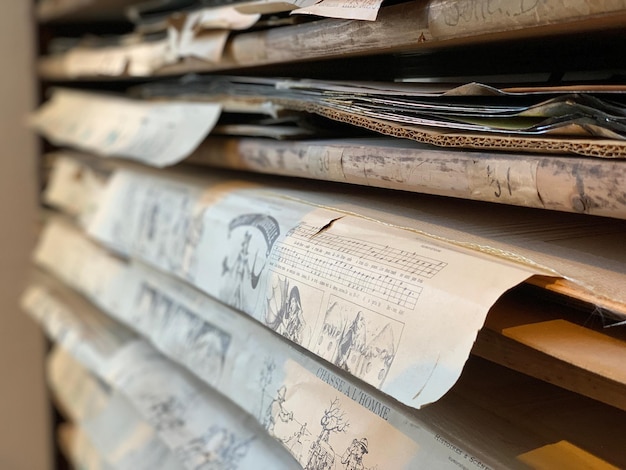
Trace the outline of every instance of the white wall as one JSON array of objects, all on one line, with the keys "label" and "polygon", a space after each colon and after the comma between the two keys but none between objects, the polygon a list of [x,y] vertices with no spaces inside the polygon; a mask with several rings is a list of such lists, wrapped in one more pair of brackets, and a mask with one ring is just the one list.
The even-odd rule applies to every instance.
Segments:
[{"label": "white wall", "polygon": [[0,149],[0,469],[13,470],[46,470],[51,468],[51,447],[49,415],[43,375],[44,342],[38,327],[18,309],[18,297],[24,286],[27,274],[29,256],[36,234],[36,163],[37,142],[24,125],[25,117],[35,102],[35,89],[33,58],[34,35],[31,8],[33,2],[26,0],[3,0],[0,17]]}]

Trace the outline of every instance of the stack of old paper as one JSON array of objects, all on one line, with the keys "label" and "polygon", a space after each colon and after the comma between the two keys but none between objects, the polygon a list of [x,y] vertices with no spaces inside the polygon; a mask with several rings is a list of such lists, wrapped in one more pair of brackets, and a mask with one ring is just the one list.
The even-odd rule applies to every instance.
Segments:
[{"label": "stack of old paper", "polygon": [[[498,217],[494,219],[495,209],[455,202],[426,200],[429,210],[413,211],[413,219],[396,217],[398,203],[387,205],[381,200],[380,210],[372,215],[374,219],[397,225],[413,225],[415,229],[479,252],[485,252],[524,261],[565,279],[557,282],[533,280],[544,286],[618,312],[625,312],[621,283],[622,261],[619,246],[615,246],[608,257],[607,241],[617,240],[622,227],[620,222],[601,219],[577,218],[545,213],[499,210]],[[222,109],[277,113],[281,105],[273,101],[255,100],[242,102],[235,99],[219,100],[215,103],[158,101],[149,103],[64,91],[59,93],[34,116],[34,124],[55,142],[69,144],[106,155],[126,155],[138,160],[161,166],[173,163],[188,155],[210,130]],[[422,176],[418,165],[397,159],[398,171],[409,170],[417,180],[438,178],[442,182],[423,185],[431,192],[443,194],[446,183],[454,190],[456,185],[469,184],[472,197],[497,201],[504,193],[503,202],[584,212],[621,216],[620,198],[608,201],[603,190],[614,188],[619,191],[620,173],[607,180],[602,176],[618,166],[588,162],[589,174],[586,178],[578,174],[577,160],[564,171],[557,171],[562,161],[547,160],[545,168],[540,160],[515,162],[512,158],[488,156],[468,164],[469,156],[459,165],[464,177],[450,176],[445,154]],[[289,164],[282,164],[282,168],[297,168],[300,175],[311,170],[316,177],[342,180],[328,175],[343,175],[347,181],[346,170],[355,161],[355,174],[366,166],[359,157],[344,158],[345,147],[338,143],[333,147],[311,144]],[[319,193],[290,195],[309,202],[334,207],[343,212],[345,204],[332,196],[321,197]],[[280,166],[286,154],[277,150],[275,157],[262,149],[256,150],[261,166]],[[388,187],[394,187],[393,179],[387,176],[384,161],[367,171],[373,180],[379,167],[378,180],[391,181]],[[614,150],[621,141],[589,140],[593,145]],[[357,202],[363,215],[367,215],[371,205]],[[183,140],[174,139],[178,128],[184,131]],[[472,210],[473,221],[468,225],[466,208]],[[101,119],[98,109],[108,110]],[[75,113],[73,109],[84,109],[84,114]],[[267,80],[256,80],[267,88]],[[570,193],[570,206],[565,205]],[[228,158],[222,165],[228,166]],[[381,149],[375,145],[368,148]]]},{"label": "stack of old paper", "polygon": [[[420,127],[366,116],[358,123],[374,130],[448,146],[486,147],[480,151],[460,152],[406,139],[346,137],[362,127],[332,129],[332,125],[311,125],[311,120],[304,117],[302,109],[309,109],[334,118],[356,120],[357,111],[336,116],[334,95],[297,91],[298,99],[280,97],[293,95],[291,89],[309,82],[243,79],[246,83],[240,86],[229,79],[205,81],[190,79],[174,86],[156,84],[142,90],[147,95],[172,96],[165,100],[146,101],[59,89],[33,118],[33,125],[54,144],[71,146],[102,155],[130,158],[158,167],[174,164],[188,157],[196,163],[260,172],[319,179],[517,205],[623,218],[626,212],[624,198],[606,198],[607,194],[619,194],[626,178],[626,164],[622,157],[626,144],[620,136],[611,139],[574,136],[532,135],[486,131],[460,134],[449,130]],[[567,132],[604,132],[601,127],[574,124],[578,119],[567,111],[579,108],[603,122],[611,121],[601,108],[587,108],[578,102],[565,104],[565,95],[556,92],[555,105],[539,105],[545,112],[566,112],[555,120],[560,122],[555,131],[567,122]],[[442,87],[393,87],[408,100],[431,101],[445,111],[448,96]],[[486,92],[507,103],[509,98],[520,99],[517,93],[505,93],[483,86],[474,85],[455,90]],[[284,142],[236,137],[242,134],[298,139]],[[384,89],[370,84],[361,90],[375,100]],[[523,93],[521,98],[544,102],[544,94]],[[610,104],[616,123],[621,122],[621,106]],[[574,157],[568,153],[606,157],[601,159]],[[205,138],[210,134],[227,134],[230,138]],[[345,134],[342,138],[328,136],[330,130]],[[470,110],[476,107],[478,97],[470,97]],[[596,97],[583,95],[580,99],[595,102]],[[616,100],[622,93],[603,94]],[[555,155],[539,151],[546,146]],[[339,86],[335,83],[323,86],[333,89]],[[505,113],[504,120],[516,118]],[[295,114],[288,107],[300,109]],[[519,153],[534,150],[532,155]],[[535,109],[527,104],[524,109]]]},{"label": "stack of old paper", "polygon": [[[505,399],[499,405],[480,398],[493,393],[493,387],[513,387],[522,393],[519,380],[472,359],[467,367],[477,373],[476,366],[494,375],[475,381],[469,371],[443,400],[416,413],[393,399],[415,408],[439,399],[456,381],[486,311],[503,290],[542,269],[478,254],[406,227],[395,227],[349,212],[305,203],[291,190],[207,177],[161,176],[143,171],[116,171],[109,180],[88,176],[89,186],[76,177],[81,162],[59,159],[45,199],[81,219],[89,233],[135,261],[126,262],[87,238],[81,229],[65,221],[50,219],[35,255],[36,263],[87,297],[103,311],[131,327],[152,344],[140,340],[96,363],[114,377],[113,382],[131,401],[177,455],[182,452],[163,425],[187,398],[171,398],[180,392],[171,369],[152,348],[184,367],[246,411],[305,468],[323,458],[337,462],[366,445],[360,456],[368,468],[393,463],[396,468],[414,468],[417,464],[451,469],[460,463],[496,468],[550,461],[555,455],[600,464],[599,458],[616,463],[611,436],[604,436],[604,450],[594,442],[570,437],[564,425],[569,406],[590,406],[579,397],[531,383],[547,402],[557,397],[564,405],[541,418],[553,432],[531,432],[506,421],[522,422],[526,417],[505,415],[513,408]],[[78,335],[83,341],[64,340],[96,322],[108,332],[113,324],[50,280],[37,279],[23,300],[26,308],[43,321],[49,332],[79,359],[102,342],[97,333]],[[596,403],[589,426],[601,432],[600,420],[613,420],[615,411]],[[76,195],[80,185],[93,203],[78,208],[60,189]],[[216,443],[198,438],[193,441],[197,453]],[[148,390],[165,390],[159,398],[141,395],[147,381]],[[305,348],[295,350],[269,330]],[[177,277],[171,277],[136,261],[145,261]],[[388,260],[397,251],[401,258],[390,266]],[[67,329],[49,328],[55,324],[69,325]],[[410,255],[414,263],[401,262]],[[78,174],[88,175],[87,165]],[[490,408],[488,420],[483,406]]]},{"label": "stack of old paper", "polygon": [[[126,340],[108,360],[100,362],[104,377],[134,406],[176,456],[184,456],[188,469],[202,461],[208,464],[233,455],[236,446],[243,468],[265,468],[256,460],[248,467],[248,447],[241,430],[224,427],[234,434],[229,440],[214,439],[217,430],[210,426],[215,417],[201,414],[194,393],[201,393],[170,361],[183,365],[207,385],[239,405],[305,468],[323,459],[337,463],[364,444],[368,454],[361,452],[362,462],[370,467],[393,464],[394,468],[414,468],[418,465],[452,469],[460,463],[478,465],[482,468],[523,467],[527,462],[545,464],[555,457],[585,460],[595,465],[610,465],[600,459],[620,463],[620,442],[605,433],[607,420],[619,428],[614,411],[576,396],[471,360],[456,387],[438,403],[417,412],[405,407],[354,377],[354,369],[333,366],[320,357],[292,347],[264,327],[183,282],[140,263],[123,261],[85,237],[80,229],[61,220],[51,219],[40,242],[35,259],[37,264],[75,289],[105,312],[129,326],[150,342]],[[81,351],[98,349],[111,328],[123,329],[49,278],[38,276],[24,297],[24,307],[76,358],[86,357]],[[399,359],[387,356],[393,353],[393,326],[384,328],[373,338],[371,313],[362,312],[360,334],[367,343],[358,349],[351,343],[346,366],[360,353],[360,360],[383,368]],[[590,409],[584,424],[595,431],[593,436],[571,442],[565,417],[570,406]],[[532,404],[533,410],[515,412],[528,385],[544,401],[532,402],[527,395],[522,401]],[[508,399],[493,400],[494,387],[506,392],[501,395],[518,401],[515,408]],[[511,412],[518,423],[535,420],[535,427],[510,426]],[[80,342],[68,342],[63,338],[90,329]],[[416,371],[402,379],[407,385],[418,377]],[[552,431],[535,432],[539,420]],[[275,468],[292,468],[286,464],[274,462]],[[553,400],[563,403],[557,412]],[[186,440],[175,437],[185,430]],[[548,405],[551,413],[546,413],[542,403]],[[96,321],[102,327],[89,329]]]},{"label": "stack of old paper", "polygon": [[[208,2],[199,0],[167,1],[158,0],[128,7],[128,16],[136,23],[134,31],[130,34],[115,36],[108,35],[100,37],[90,35],[79,41],[72,38],[57,38],[50,45],[50,62],[55,74],[69,77],[94,76],[118,77],[123,76],[150,76],[167,66],[191,58],[211,64],[218,64],[222,60],[228,39],[233,32],[248,30],[252,28],[270,28],[293,22],[304,15],[308,15],[369,20],[374,21],[382,0],[365,0],[348,6],[334,0],[282,0],[226,1]],[[266,15],[286,14],[286,20],[265,20]],[[41,15],[48,16],[45,10],[50,8],[50,1],[40,6]],[[114,10],[120,6],[103,6],[96,2],[95,8]],[[72,10],[72,6],[52,5],[52,9]],[[133,5],[129,0],[124,0],[126,4]],[[295,15],[289,20],[289,13]]]},{"label": "stack of old paper", "polygon": [[[389,2],[379,12],[380,0],[271,1],[226,2],[226,6],[234,6],[241,14],[274,12],[277,8],[307,15],[265,15],[258,29],[230,35],[220,59],[216,62],[196,57],[180,57],[173,63],[156,64],[152,70],[143,70],[142,75],[175,74],[244,68],[272,64],[284,64],[319,59],[344,59],[365,54],[389,54],[409,52],[430,53],[439,47],[461,47],[478,43],[501,43],[505,40],[525,38],[534,39],[570,31],[581,33],[575,44],[588,43],[586,33],[613,29],[617,33],[613,42],[618,41],[620,31],[626,23],[625,7],[619,2],[597,2],[585,0],[574,6],[565,6],[561,0],[525,3],[504,1],[489,7],[480,3],[463,3],[447,0],[409,0]],[[225,2],[204,0],[156,0],[147,2],[146,8],[133,8],[132,18],[138,22],[137,32],[143,34],[182,25],[175,17],[170,21],[169,14],[178,7],[185,16],[191,7],[217,8]],[[54,54],[49,49],[39,62],[40,73],[48,79],[64,79],[76,77],[127,76],[125,72],[112,73],[106,68],[93,64],[77,72],[73,67],[81,65],[75,60],[68,64],[72,51],[67,54]],[[47,4],[72,4],[85,17],[100,19],[103,7],[116,8],[133,0],[104,1],[100,0],[45,0]],[[353,78],[380,72],[380,63],[354,69],[349,66],[342,69]],[[193,30],[191,36],[204,36],[204,28]],[[589,56],[585,54],[585,70],[590,70]],[[563,71],[550,63],[548,72]],[[465,67],[454,64],[461,74],[467,73]],[[84,60],[88,60],[89,48],[84,48]],[[204,48],[208,46],[208,37],[202,41]],[[220,40],[215,40],[216,50],[220,49]],[[588,54],[595,54],[595,48],[590,48]],[[330,69],[316,69],[328,74]],[[319,15],[332,17],[318,20]],[[94,55],[100,55],[98,49],[93,49]],[[339,65],[336,61],[330,68],[334,69]],[[518,65],[513,73],[521,73]],[[530,59],[524,63],[526,69]]]},{"label": "stack of old paper", "polygon": [[208,77],[187,77],[177,82],[155,82],[139,87],[136,92],[146,98],[186,98],[192,100],[243,103],[268,102],[283,108],[308,111],[342,122],[346,122],[384,134],[443,146],[509,150],[513,148],[530,152],[573,153],[584,155],[614,157],[623,156],[625,107],[619,102],[624,92],[623,87],[601,87],[589,89],[546,87],[533,87],[517,89],[499,89],[475,83],[456,86],[437,84],[399,84],[352,82],[336,82],[212,76]]},{"label": "stack of old paper", "polygon": [[[524,296],[507,295],[504,304],[493,306],[506,291],[525,281],[604,308],[607,320],[617,324],[626,317],[623,287],[624,257],[621,240],[625,222],[415,196],[411,201],[393,194],[363,195],[344,187],[296,184],[283,181],[182,170],[157,171],[128,164],[91,165],[62,154],[56,158],[44,199],[72,217],[72,223],[50,219],[36,251],[35,262],[113,318],[133,328],[138,338],[117,323],[51,280],[36,280],[24,297],[24,305],[75,358],[125,396],[173,455],[189,468],[201,459],[235,458],[220,447],[222,440],[243,445],[237,456],[256,469],[261,458],[268,468],[311,467],[321,460],[339,462],[353,454],[372,468],[394,462],[402,469],[425,463],[454,466],[467,461],[493,468],[572,458],[623,464],[614,449],[567,433],[561,425],[549,433],[524,431],[523,417],[506,414],[511,403],[503,402],[485,432],[498,443],[493,448],[477,437],[474,420],[486,404],[476,397],[475,379],[469,355],[477,339],[475,353],[594,398],[593,411],[604,420],[617,414],[601,401],[623,409],[626,379],[613,364],[625,358],[624,338],[597,333],[565,317],[523,304]],[[191,150],[188,142],[177,142],[175,128],[199,143],[221,108],[212,103],[135,102],[102,98],[110,110],[100,122],[87,109],[81,120],[48,106],[34,120],[59,142],[82,142],[82,149],[107,148],[147,162],[166,157],[180,159]],[[182,127],[187,108],[209,116]],[[532,369],[538,357],[545,361],[544,373]],[[597,362],[596,347],[606,352],[609,359]],[[478,338],[490,309],[496,312]],[[161,122],[172,138],[160,139]],[[566,394],[569,407],[582,398]],[[502,370],[492,368],[493,375],[508,380]],[[541,389],[546,397],[566,392]],[[178,111],[162,116],[158,108]],[[87,434],[96,447],[100,438]]]},{"label": "stack of old paper", "polygon": [[[33,259],[36,268],[21,304],[56,344],[47,367],[52,391],[69,422],[59,437],[72,461],[85,468],[292,469],[320,470],[400,468],[626,468],[622,437],[626,429],[626,309],[624,232],[626,228],[626,89],[620,85],[504,88],[477,83],[385,83],[226,76],[187,76],[175,81],[147,83],[116,95],[54,88],[30,123],[59,150],[47,156],[51,168],[42,199],[48,208]],[[350,46],[350,54],[519,29],[581,24],[581,11],[551,0],[538,4],[464,5],[446,0],[394,2],[382,16],[395,22],[372,22],[311,20],[311,16],[374,20],[381,1],[252,1],[154,0],[128,9],[137,27],[131,35],[58,42],[59,53],[51,58],[62,78],[150,76],[184,68],[190,59],[203,63],[203,71],[341,55]],[[585,21],[624,10],[622,6],[586,4]]]},{"label": "stack of old paper", "polygon": [[[299,468],[292,457],[262,432],[249,416],[179,366],[166,359],[145,341],[138,338],[120,324],[103,315],[87,302],[50,278],[37,276],[24,295],[23,308],[39,321],[53,340],[63,347],[66,352],[53,355],[50,366],[50,381],[68,415],[79,424],[106,463],[116,468],[196,468],[202,465],[254,469]],[[99,354],[105,343],[109,355]],[[99,356],[97,362],[90,360],[90,354]],[[126,336],[123,341],[118,337],[123,330]],[[94,375],[100,379],[94,384]],[[67,338],[80,338],[79,342]]]}]

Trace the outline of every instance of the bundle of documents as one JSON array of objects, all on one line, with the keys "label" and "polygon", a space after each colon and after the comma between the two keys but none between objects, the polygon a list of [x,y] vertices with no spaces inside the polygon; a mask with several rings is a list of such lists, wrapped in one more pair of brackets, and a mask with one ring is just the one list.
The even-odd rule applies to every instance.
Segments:
[{"label": "bundle of documents", "polygon": [[[56,148],[48,154],[41,233],[32,257],[35,268],[21,305],[55,343],[48,361],[48,382],[67,423],[60,429],[60,442],[73,463],[89,469],[249,469],[362,470],[432,468],[625,468],[626,398],[626,293],[624,283],[626,268],[626,87],[617,81],[540,82],[518,72],[519,82],[473,81],[469,70],[451,66],[445,82],[432,77],[410,83],[362,81],[309,79],[296,67],[261,71],[274,76],[188,75],[192,72],[252,73],[254,66],[376,53],[417,53],[455,41],[531,36],[555,28],[597,28],[600,21],[626,14],[621,4],[564,7],[561,2],[474,4],[444,0],[390,2],[378,15],[381,0],[121,0],[134,29],[129,35],[58,39],[40,63],[44,78],[114,78],[116,93],[51,87],[29,124]],[[129,82],[129,78],[173,74],[176,79]]]},{"label": "bundle of documents", "polygon": [[[165,465],[169,460],[171,466],[166,468],[197,468],[201,465],[211,465],[221,468],[263,469],[272,470],[278,468],[292,469],[299,468],[292,457],[257,426],[253,419],[180,366],[165,358],[144,340],[136,337],[109,345],[111,355],[96,364],[86,359],[86,352],[100,350],[102,344],[121,331],[133,336],[127,328],[107,317],[68,289],[49,278],[38,276],[23,297],[23,308],[41,322],[53,340],[62,346],[83,367],[103,381],[110,397],[99,397],[86,393],[100,387],[81,381],[75,391],[67,390],[70,384],[57,382],[59,372],[51,371],[52,386],[60,392],[61,400],[71,409],[81,402],[84,412],[75,415],[96,445],[115,469],[123,463],[132,469],[133,459],[141,467],[155,461]],[[56,370],[73,367],[62,362],[72,362],[57,358]],[[139,429],[131,427],[134,413],[140,413]],[[118,413],[106,408],[130,407],[134,411]],[[67,337],[81,336],[81,342],[66,341]],[[127,439],[120,443],[121,432],[127,433]],[[148,442],[154,435],[158,436],[157,442]],[[116,446],[119,452],[111,452]]]},{"label": "bundle of documents", "polygon": [[[57,38],[50,45],[49,65],[43,64],[43,70],[50,69],[55,73],[69,77],[92,76],[150,76],[164,68],[190,58],[217,65],[223,58],[227,41],[233,32],[247,30],[272,28],[293,23],[297,19],[309,15],[370,20],[375,19],[382,0],[366,0],[353,5],[346,5],[335,0],[259,0],[219,1],[197,0],[157,0],[129,7],[128,15],[136,24],[133,33],[119,36],[87,36],[79,40],[72,38]],[[282,15],[280,20],[266,15]]]},{"label": "bundle of documents", "polygon": [[[250,433],[259,426],[304,468],[321,458],[339,461],[366,441],[369,453],[360,456],[370,466],[392,463],[400,469],[428,463],[455,468],[460,461],[495,469],[546,461],[555,454],[597,463],[613,457],[590,442],[568,443],[562,424],[547,439],[505,423],[506,402],[481,433],[498,440],[497,446],[485,446],[483,438],[476,440],[476,421],[470,425],[458,411],[478,385],[514,379],[486,364],[464,363],[478,326],[470,326],[467,298],[488,287],[485,307],[506,288],[534,271],[518,264],[481,256],[412,231],[386,226],[386,247],[364,240],[369,222],[346,213],[322,216],[328,209],[307,208],[293,191],[281,194],[214,178],[162,177],[145,172],[119,171],[107,182],[77,160],[59,159],[45,199],[78,218],[89,233],[132,260],[125,261],[86,237],[81,228],[51,217],[35,254],[36,264],[78,291],[107,314],[133,328],[142,341],[48,278],[37,277],[24,298],[24,305],[72,355],[117,388],[186,468],[194,468],[199,460],[233,457],[218,446],[212,419],[200,413],[195,395],[208,386],[246,411],[256,424],[247,424]],[[465,285],[454,295],[442,293],[462,283],[443,279],[471,263],[482,275],[474,280],[485,286]],[[420,272],[408,273],[418,265],[388,265],[385,261],[402,243],[405,256],[421,256]],[[556,395],[565,405],[559,419],[581,398],[533,385],[536,391]],[[170,360],[184,366],[203,382],[192,391]],[[241,202],[250,210],[250,196],[272,212],[237,214]],[[238,454],[242,468],[259,468],[259,455],[249,459],[247,447]],[[605,422],[614,413],[598,404],[593,410],[598,420]],[[377,285],[376,276],[395,280],[386,295]],[[415,414],[388,396],[417,407],[438,401]],[[79,187],[92,203],[76,208]],[[267,468],[292,468],[285,462],[269,461]],[[218,262],[211,264],[212,247],[219,246]],[[480,413],[481,400],[477,397],[470,413]],[[463,368],[469,376],[452,387]],[[171,277],[137,261],[141,260],[177,277]],[[475,320],[482,323],[486,309],[478,309]],[[490,371],[489,381],[476,374],[479,369]],[[262,309],[246,306],[257,296]],[[188,436],[181,442],[179,425],[185,427]],[[305,352],[288,346],[290,341],[305,347]],[[460,310],[465,311],[461,324],[454,320]],[[122,208],[114,201],[117,196],[127,201]],[[231,442],[244,439],[240,428]],[[307,223],[315,223],[308,234],[302,232]],[[282,225],[286,222],[298,224],[293,231]],[[300,260],[297,273],[289,258]],[[356,278],[344,285],[348,271]],[[341,278],[333,277],[333,270],[344,272]],[[429,296],[437,300],[431,305],[424,304]],[[212,240],[224,230],[223,241]],[[603,445],[614,448],[607,435]],[[109,236],[103,224],[113,224]],[[342,223],[348,228],[349,237],[342,233]],[[329,244],[339,236],[340,246]],[[268,255],[267,242],[275,245]]]},{"label": "bundle of documents", "polygon": [[[84,129],[91,121],[108,122],[115,113],[150,114],[161,121],[168,105],[182,114],[182,108],[212,110],[215,116],[195,119],[193,124],[183,124],[185,117],[166,117],[199,136],[192,139],[178,139],[179,144],[189,147],[182,153],[166,152],[172,164],[190,153],[213,127],[220,111],[276,116],[283,110],[309,112],[384,134],[447,147],[459,147],[536,152],[568,153],[615,158],[626,156],[626,141],[623,137],[624,107],[619,102],[621,91],[570,94],[556,89],[542,89],[525,92],[506,92],[481,85],[471,84],[443,91],[405,85],[392,87],[373,84],[348,84],[251,78],[214,77],[203,79],[191,77],[177,83],[154,83],[141,86],[135,92],[158,102],[140,102],[65,90],[57,91],[34,119],[35,126],[59,143],[71,144],[102,153],[133,156],[136,149],[118,148],[123,137],[120,131],[94,142],[95,136],[75,132],[79,128]],[[85,109],[80,120],[86,118],[88,123],[68,125],[68,120],[79,121],[79,116],[68,114],[70,108]],[[107,114],[100,119],[99,112],[108,108]],[[65,120],[65,126],[57,122],[58,118]]]},{"label": "bundle of documents", "polygon": [[[147,439],[135,445],[151,459],[166,455],[188,469],[217,462],[237,462],[237,468],[310,468],[353,458],[372,468],[388,465],[408,469],[422,464],[448,468],[471,464],[485,468],[546,465],[555,454],[560,462],[584,459],[592,465],[622,465],[611,433],[600,447],[592,440],[571,442],[562,423],[546,435],[522,429],[523,415],[510,416],[511,403],[504,401],[478,435],[475,416],[484,413],[484,398],[494,389],[476,391],[477,383],[516,387],[522,391],[537,390],[567,405],[558,412],[564,421],[570,406],[582,407],[580,396],[522,380],[469,357],[471,352],[546,378],[493,352],[505,346],[521,354],[546,354],[569,372],[561,385],[623,409],[626,405],[621,397],[626,379],[592,360],[591,348],[601,345],[615,361],[624,358],[624,341],[537,310],[541,327],[533,329],[518,297],[507,296],[505,307],[524,319],[518,326],[506,315],[487,321],[488,311],[498,311],[498,298],[524,281],[600,306],[610,323],[620,323],[626,316],[623,282],[622,222],[564,214],[556,215],[415,197],[412,201],[389,194],[372,199],[344,188],[298,185],[268,179],[238,178],[218,171],[152,170],[130,164],[91,165],[66,155],[57,156],[45,195],[46,203],[69,214],[76,225],[50,217],[35,254],[35,263],[66,285],[38,277],[25,295],[23,305],[72,356],[114,389],[110,407],[130,406],[140,415],[124,429],[143,428]],[[151,162],[152,156],[179,161],[202,141],[229,102],[134,102],[126,99],[92,96],[80,119],[51,105],[34,119],[60,143],[81,142],[84,149],[99,148]],[[76,429],[85,450],[90,442],[105,462],[120,441],[102,439],[87,420]],[[616,416],[612,408],[593,401],[594,429]],[[593,387],[577,384],[573,377],[594,383],[615,382],[615,396],[598,396]],[[85,93],[58,94],[77,110]],[[537,331],[568,340],[567,347],[557,348]],[[495,440],[495,447],[485,445],[482,434]],[[578,341],[575,355],[570,340]]]},{"label": "bundle of documents", "polygon": [[[334,127],[331,120],[312,119],[313,113],[285,111],[285,104],[274,101],[272,96],[282,92],[269,85],[266,96],[258,98],[201,94],[191,86],[188,92],[193,96],[178,96],[185,86],[159,85],[156,94],[174,93],[175,97],[153,101],[134,100],[123,97],[62,89],[57,90],[32,118],[33,125],[54,144],[72,146],[94,154],[134,159],[152,166],[162,167],[178,163],[186,158],[195,163],[256,172],[311,178],[509,204],[621,218],[626,218],[626,199],[618,197],[607,199],[606,194],[620,194],[626,179],[626,161],[619,157],[626,149],[624,140],[558,138],[537,136],[534,141],[539,145],[556,145],[583,153],[591,151],[613,158],[597,159],[540,153],[531,156],[509,147],[513,142],[508,134],[463,134],[464,142],[471,146],[489,144],[508,148],[507,153],[488,150],[465,152],[416,142],[409,139],[346,137],[365,130],[352,126]],[[262,139],[232,138],[251,135],[294,140],[282,143]],[[428,99],[446,98],[439,86]],[[394,132],[415,131],[416,127],[400,127],[394,124]],[[210,137],[218,134],[230,136],[227,140]],[[382,124],[380,120],[368,120],[368,125]],[[450,135],[440,130],[442,138]],[[461,145],[463,141],[455,140],[454,145]],[[491,93],[493,89],[478,87]]]},{"label": "bundle of documents", "polygon": [[189,77],[178,83],[150,83],[138,88],[137,93],[146,98],[185,98],[193,100],[248,102],[268,102],[290,109],[310,111],[338,121],[346,122],[385,134],[445,146],[509,150],[516,147],[526,151],[567,153],[611,157],[623,156],[624,125],[625,109],[621,101],[624,88],[568,89],[545,87],[502,90],[480,84],[472,83],[456,87],[441,85],[419,85],[348,82],[332,82],[234,77]]}]

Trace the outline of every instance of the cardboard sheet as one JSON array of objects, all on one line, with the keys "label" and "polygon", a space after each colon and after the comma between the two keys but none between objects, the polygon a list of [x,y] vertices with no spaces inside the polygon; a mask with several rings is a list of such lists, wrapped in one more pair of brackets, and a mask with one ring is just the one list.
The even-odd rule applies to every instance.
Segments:
[{"label": "cardboard sheet", "polygon": [[530,467],[539,470],[548,470],[556,468],[609,470],[617,470],[617,467],[578,447],[572,443],[567,441],[560,441],[527,452],[519,456],[519,460]]}]

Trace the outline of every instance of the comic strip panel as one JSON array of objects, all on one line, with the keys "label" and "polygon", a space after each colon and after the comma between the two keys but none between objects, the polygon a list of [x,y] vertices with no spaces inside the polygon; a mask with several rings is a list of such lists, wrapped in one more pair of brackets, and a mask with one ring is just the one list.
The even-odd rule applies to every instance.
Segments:
[{"label": "comic strip panel", "polygon": [[221,266],[221,286],[219,298],[232,307],[243,312],[250,313],[254,311],[259,293],[263,291],[260,281],[264,275],[268,257],[280,233],[280,228],[276,219],[268,215],[256,214],[245,214],[232,219],[228,225],[227,239],[224,244],[227,248]]},{"label": "comic strip panel", "polygon": [[308,348],[318,319],[323,298],[323,291],[300,282],[270,271],[270,282],[262,321],[267,326],[291,341]]},{"label": "comic strip panel", "polygon": [[322,327],[314,346],[314,353],[356,376],[376,386],[381,387],[393,362],[403,330],[404,324],[335,296],[331,296],[325,313]]}]

